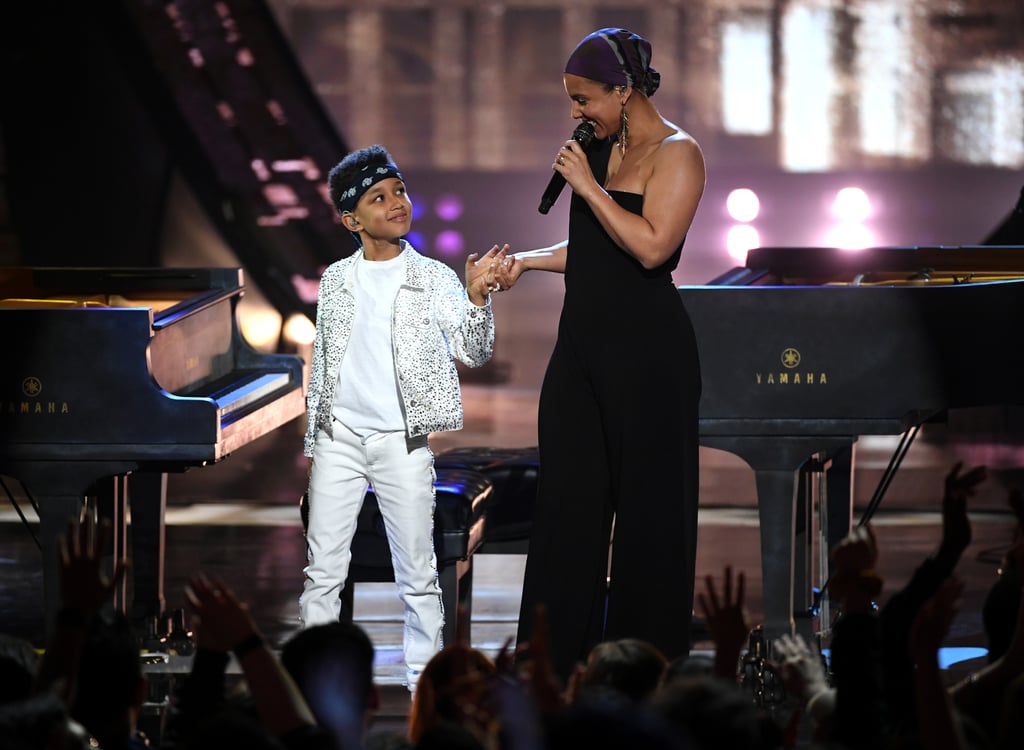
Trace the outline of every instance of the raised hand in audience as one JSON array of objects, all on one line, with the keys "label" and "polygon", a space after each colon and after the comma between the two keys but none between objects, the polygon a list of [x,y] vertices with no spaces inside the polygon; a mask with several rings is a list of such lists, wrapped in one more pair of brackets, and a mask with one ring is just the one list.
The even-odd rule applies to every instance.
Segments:
[{"label": "raised hand in audience", "polygon": [[192,623],[197,645],[206,649],[229,652],[244,641],[255,643],[262,638],[246,604],[240,601],[234,593],[220,578],[211,579],[201,572],[190,578],[185,591],[186,601],[193,616]]},{"label": "raised hand in audience", "polygon": [[941,503],[942,517],[941,540],[937,551],[919,564],[910,580],[899,590],[892,593],[880,613],[883,655],[883,683],[888,731],[895,736],[915,737],[917,732],[913,685],[915,678],[912,660],[908,655],[910,631],[915,618],[926,601],[936,594],[942,584],[954,571],[970,541],[972,532],[967,512],[967,502],[976,492],[978,485],[987,478],[986,466],[976,466],[964,472],[962,462],[956,462],[945,476]]},{"label": "raised hand in audience", "polygon": [[37,680],[37,690],[54,689],[71,705],[74,698],[76,676],[86,626],[91,618],[104,606],[113,603],[113,593],[126,573],[128,560],[115,561],[111,575],[106,574],[105,551],[110,545],[111,527],[109,521],[103,520],[98,526],[90,513],[82,521],[69,523],[65,533],[58,543],[59,567],[60,604],[52,637],[40,664]]},{"label": "raised hand in audience", "polygon": [[799,634],[792,635],[784,634],[774,642],[774,655],[770,664],[788,692],[806,702],[813,698],[821,692],[830,688],[821,653],[810,646],[805,638]]},{"label": "raised hand in audience", "polygon": [[987,478],[987,468],[982,465],[976,466],[961,475],[963,462],[957,462],[952,468],[945,478],[942,505],[942,538],[936,559],[951,572],[971,540],[971,527],[967,513],[967,500],[976,493],[977,486]]},{"label": "raised hand in audience", "polygon": [[738,665],[740,654],[750,635],[751,627],[744,605],[745,585],[745,576],[743,572],[739,572],[734,581],[732,567],[728,564],[724,570],[723,591],[720,599],[712,575],[707,575],[705,579],[705,592],[697,594],[697,602],[715,646],[715,656],[714,673],[718,676],[736,682],[738,675]]},{"label": "raised hand in audience", "polygon": [[1001,564],[1000,575],[987,594],[982,613],[989,647],[989,663],[949,689],[955,706],[987,731],[990,737],[1005,744],[994,743],[994,747],[1017,747],[1021,737],[1012,735],[1019,730],[1024,714],[1024,683],[1024,575],[1024,496],[1016,489],[1009,493],[1010,506],[1015,516],[1014,539]]},{"label": "raised hand in audience", "polygon": [[964,587],[963,583],[955,577],[950,577],[943,582],[934,596],[923,605],[914,620],[909,641],[911,658],[914,664],[914,693],[918,738],[923,750],[958,750],[966,746],[953,715],[952,703],[944,685],[938,659],[939,648],[948,634],[950,626],[958,610],[958,602]]},{"label": "raised hand in audience", "polygon": [[191,578],[185,592],[189,608],[198,619],[195,625],[197,644],[201,648],[234,653],[241,667],[261,721],[271,735],[278,737],[315,724],[312,714],[294,683],[269,647],[252,617],[248,608],[221,579],[208,577],[200,573]]},{"label": "raised hand in audience", "polygon": [[885,706],[882,690],[882,642],[879,620],[875,612],[874,601],[881,591],[883,581],[876,568],[878,553],[877,541],[870,525],[855,527],[832,551],[832,576],[828,586],[829,594],[841,613],[832,626],[831,661],[835,689],[835,707],[832,714],[832,740],[842,745],[867,746],[879,742],[884,734]]},{"label": "raised hand in audience", "polygon": [[870,525],[855,527],[836,547],[832,553],[832,574],[828,587],[831,600],[838,602],[844,613],[863,613],[871,610],[875,599],[882,590],[882,580],[876,569],[878,552],[876,538]]},{"label": "raised hand in audience", "polygon": [[115,560],[112,575],[107,575],[104,561],[105,551],[110,545],[111,523],[105,519],[97,526],[91,514],[86,514],[86,518],[77,524],[71,522],[64,537],[59,541],[61,605],[65,611],[72,610],[88,617],[113,600],[113,594],[128,569],[128,559]]}]

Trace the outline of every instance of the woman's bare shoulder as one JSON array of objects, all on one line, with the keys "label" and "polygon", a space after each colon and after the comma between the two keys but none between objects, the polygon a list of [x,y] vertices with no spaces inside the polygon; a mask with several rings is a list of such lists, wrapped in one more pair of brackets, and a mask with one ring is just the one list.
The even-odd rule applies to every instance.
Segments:
[{"label": "woman's bare shoulder", "polygon": [[656,162],[656,168],[666,166],[673,169],[704,170],[704,159],[702,150],[694,137],[677,126],[667,123],[674,128],[674,132],[666,137],[659,146]]},{"label": "woman's bare shoulder", "polygon": [[702,154],[699,144],[691,134],[674,124],[666,121],[666,125],[674,130],[662,142],[661,149],[676,156],[691,158],[696,154]]}]

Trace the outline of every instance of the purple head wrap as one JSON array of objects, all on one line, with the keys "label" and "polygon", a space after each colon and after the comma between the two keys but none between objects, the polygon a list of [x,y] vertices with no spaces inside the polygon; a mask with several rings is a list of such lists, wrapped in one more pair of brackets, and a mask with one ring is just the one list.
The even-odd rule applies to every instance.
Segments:
[{"label": "purple head wrap", "polygon": [[652,53],[651,45],[646,39],[625,29],[617,28],[603,28],[590,34],[579,43],[568,59],[564,72],[615,86],[625,85],[635,88],[650,96],[654,94],[660,83],[660,75],[650,64]]}]

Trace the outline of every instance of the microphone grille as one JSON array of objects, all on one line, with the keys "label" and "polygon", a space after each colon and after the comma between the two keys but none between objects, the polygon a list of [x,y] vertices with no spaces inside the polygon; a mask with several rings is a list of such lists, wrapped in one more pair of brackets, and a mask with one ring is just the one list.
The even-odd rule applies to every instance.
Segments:
[{"label": "microphone grille", "polygon": [[595,134],[592,123],[585,121],[579,124],[575,129],[572,135],[573,140],[577,141],[585,150],[588,147],[593,139]]}]

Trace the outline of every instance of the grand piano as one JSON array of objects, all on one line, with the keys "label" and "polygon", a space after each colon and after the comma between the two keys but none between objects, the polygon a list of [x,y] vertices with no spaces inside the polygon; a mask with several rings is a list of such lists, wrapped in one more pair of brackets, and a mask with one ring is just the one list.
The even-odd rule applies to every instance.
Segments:
[{"label": "grand piano", "polygon": [[0,474],[19,482],[38,510],[47,630],[59,605],[57,545],[69,519],[79,517],[87,501],[95,501],[114,520],[116,555],[128,554],[127,520],[130,509],[133,596],[122,590],[120,603],[137,619],[163,616],[164,515],[167,473],[216,463],[247,444],[304,413],[303,362],[298,356],[260,353],[246,341],[238,325],[236,308],[245,291],[241,269],[0,268],[0,323],[5,334],[5,356],[0,368]]},{"label": "grand piano", "polygon": [[[678,288],[696,329],[703,381],[700,415],[701,444],[738,455],[754,470],[759,513],[764,602],[764,635],[769,640],[798,629],[806,635],[828,629],[827,609],[822,617],[820,596],[814,590],[814,567],[819,585],[827,578],[827,551],[849,532],[852,520],[853,447],[861,435],[913,435],[924,422],[942,422],[951,409],[1024,403],[1024,351],[1007,333],[1024,315],[1024,245],[879,247],[851,251],[826,247],[767,247],[749,251],[746,263],[701,286]],[[821,511],[822,559],[815,566],[808,537],[813,507]],[[899,454],[889,468],[898,468]]]}]

